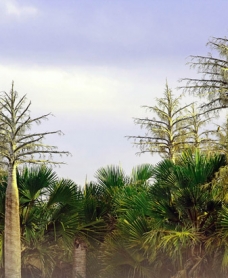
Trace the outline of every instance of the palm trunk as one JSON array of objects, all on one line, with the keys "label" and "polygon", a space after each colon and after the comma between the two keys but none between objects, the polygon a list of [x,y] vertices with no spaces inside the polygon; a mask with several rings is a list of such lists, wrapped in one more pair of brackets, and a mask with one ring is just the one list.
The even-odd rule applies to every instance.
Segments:
[{"label": "palm trunk", "polygon": [[74,247],[74,251],[73,266],[73,278],[86,278],[86,257],[87,247],[84,241],[82,240],[76,239]]},{"label": "palm trunk", "polygon": [[21,245],[20,229],[19,206],[19,196],[16,177],[16,165],[10,165],[8,172],[8,182],[6,191],[5,212],[5,221],[4,244],[4,250],[5,278],[21,278]]}]

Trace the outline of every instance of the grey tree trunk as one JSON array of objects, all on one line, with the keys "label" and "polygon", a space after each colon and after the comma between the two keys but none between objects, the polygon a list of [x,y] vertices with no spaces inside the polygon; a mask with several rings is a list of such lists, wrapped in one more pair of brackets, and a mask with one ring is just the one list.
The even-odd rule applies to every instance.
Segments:
[{"label": "grey tree trunk", "polygon": [[87,247],[86,243],[82,240],[75,239],[74,251],[73,268],[73,278],[86,278],[86,259]]},{"label": "grey tree trunk", "polygon": [[4,248],[4,254],[5,274],[5,278],[21,278],[21,247],[20,228],[19,205],[19,197],[16,176],[16,165],[10,165],[8,172],[8,182],[6,192],[5,211],[5,215]]}]

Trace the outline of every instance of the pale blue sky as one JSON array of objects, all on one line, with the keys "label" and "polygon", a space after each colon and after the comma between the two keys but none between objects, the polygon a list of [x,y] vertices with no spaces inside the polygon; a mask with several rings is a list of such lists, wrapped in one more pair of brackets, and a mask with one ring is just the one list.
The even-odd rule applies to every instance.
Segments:
[{"label": "pale blue sky", "polygon": [[0,0],[0,90],[9,91],[11,84],[11,80],[15,80],[15,88],[20,95],[27,94],[28,99],[32,101],[31,111],[35,115],[51,112],[56,116],[39,128],[47,130],[60,129],[66,134],[62,137],[49,138],[47,142],[59,145],[59,149],[69,150],[73,156],[65,159],[67,164],[56,170],[60,176],[71,179],[82,185],[86,177],[91,181],[96,170],[100,167],[112,164],[122,165],[128,174],[132,167],[145,162],[156,163],[159,158],[148,155],[135,156],[136,149],[132,147],[131,142],[126,139],[124,135],[138,135],[141,131],[133,122],[132,118],[146,115],[140,105],[153,105],[154,98],[162,95],[166,78],[175,93],[179,78],[195,76],[196,72],[191,70],[185,65],[187,56],[193,54],[206,55],[210,50],[205,46],[210,36],[221,37],[228,36],[227,13],[228,4],[226,0],[203,0],[199,1],[169,0],[121,0],[80,0],[48,1],[34,0],[23,1]]}]

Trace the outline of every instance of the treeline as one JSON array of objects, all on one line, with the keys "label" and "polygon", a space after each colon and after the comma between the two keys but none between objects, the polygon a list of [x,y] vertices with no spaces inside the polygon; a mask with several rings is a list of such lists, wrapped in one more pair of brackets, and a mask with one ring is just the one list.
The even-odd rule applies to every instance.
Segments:
[{"label": "treeline", "polygon": [[[228,182],[228,169],[225,156],[221,154],[204,155],[197,150],[193,153],[189,150],[182,153],[175,162],[169,159],[164,159],[155,166],[144,164],[134,168],[128,177],[120,167],[110,166],[98,169],[96,173],[96,181],[86,184],[83,189],[78,186],[71,180],[59,179],[53,170],[44,166],[39,167],[25,168],[17,172],[17,178],[20,200],[20,214],[22,277],[85,277],[89,278],[118,277],[133,277],[137,278],[146,277],[199,277],[216,278],[227,277],[228,271],[227,259],[228,211],[228,200],[227,196]],[[4,203],[7,181],[7,175],[2,174],[1,179],[0,241],[3,248],[4,228]],[[1,247],[1,274],[4,278],[4,253]]]}]

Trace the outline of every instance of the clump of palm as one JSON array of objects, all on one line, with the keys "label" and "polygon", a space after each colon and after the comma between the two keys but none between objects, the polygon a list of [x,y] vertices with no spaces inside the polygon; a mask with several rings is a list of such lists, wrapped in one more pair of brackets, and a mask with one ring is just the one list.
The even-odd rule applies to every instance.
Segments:
[{"label": "clump of palm", "polygon": [[102,181],[101,185],[111,206],[112,223],[112,228],[107,236],[101,246],[100,258],[102,264],[101,277],[115,277],[119,276],[124,277],[146,277],[153,272],[152,267],[150,266],[142,248],[142,235],[151,229],[150,222],[147,218],[148,214],[148,195],[149,181],[152,175],[153,166],[146,164],[134,168],[130,176],[125,175],[121,168],[112,166],[97,171],[99,177],[98,182]]},{"label": "clump of palm", "polygon": [[[73,181],[65,179],[59,179],[53,170],[44,166],[38,167],[24,168],[17,172],[17,179],[19,191],[20,203],[20,218],[22,250],[22,277],[72,277],[72,266],[75,235],[78,233],[84,233],[89,230],[82,221],[83,217],[85,219],[83,199],[83,192]],[[7,177],[1,181],[0,192],[1,204],[4,204],[5,193],[7,181]],[[0,213],[0,236],[3,237],[4,223],[4,207],[2,205]],[[3,249],[1,249],[1,271],[3,268]]]},{"label": "clump of palm", "polygon": [[[176,164],[168,160],[164,160],[155,167],[154,172],[155,183],[150,189],[151,202],[150,203],[150,215],[154,222],[153,229],[144,235],[144,249],[145,247],[152,263],[160,256],[161,263],[160,267],[171,270],[170,274],[167,272],[165,277],[190,277],[194,278],[203,277],[223,277],[222,270],[218,273],[218,268],[213,268],[214,262],[214,257],[213,248],[208,252],[208,242],[215,237],[218,229],[217,224],[219,215],[222,209],[222,202],[216,195],[212,182],[221,166],[226,164],[224,155],[204,155],[197,151],[193,153],[186,151],[179,158]],[[167,258],[171,262],[167,267]]]},{"label": "clump of palm", "polygon": [[105,227],[97,214],[98,207],[96,195],[96,188],[91,184],[87,184],[84,191],[72,181],[67,179],[58,179],[56,173],[45,167],[40,168],[26,168],[18,175],[21,206],[21,224],[23,237],[22,240],[24,249],[22,254],[23,268],[24,273],[35,273],[39,273],[43,277],[71,277],[73,272],[78,275],[80,271],[74,269],[74,261],[80,259],[81,254],[78,252],[75,259],[75,248],[79,241],[88,247],[93,238],[99,238]]},{"label": "clump of palm", "polygon": [[[75,223],[69,223],[69,217],[73,217],[70,210],[68,215],[66,212],[65,219],[60,211],[60,203],[56,203],[52,206],[49,204],[54,204],[53,199],[57,200],[62,193],[61,199],[67,198],[70,202],[70,192],[67,197],[64,191],[71,192],[75,186],[73,182],[65,180],[59,180],[56,174],[52,169],[44,167],[40,167],[38,168],[24,168],[18,175],[18,179],[20,199],[21,235],[22,233],[22,276],[26,275],[31,276],[35,273],[47,277],[51,277],[52,272],[58,264],[59,260],[64,261],[64,255],[66,252],[66,247],[70,239],[71,235],[69,231]],[[56,186],[64,188],[63,190],[55,191]]]}]

